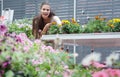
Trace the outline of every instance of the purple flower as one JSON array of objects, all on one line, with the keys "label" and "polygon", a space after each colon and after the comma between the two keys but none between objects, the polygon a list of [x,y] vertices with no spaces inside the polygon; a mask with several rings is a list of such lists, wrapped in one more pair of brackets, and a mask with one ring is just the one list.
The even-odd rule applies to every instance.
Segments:
[{"label": "purple flower", "polygon": [[5,25],[1,24],[0,27],[0,34],[3,34],[7,32],[7,27]]},{"label": "purple flower", "polygon": [[7,59],[9,64],[11,63],[9,61],[12,59],[10,58],[12,57],[8,56],[5,58]]},{"label": "purple flower", "polygon": [[3,62],[2,66],[3,68],[7,68],[7,66],[11,63],[7,61],[5,62]]},{"label": "purple flower", "polygon": [[22,40],[20,36],[16,36],[15,40],[16,38],[16,42],[22,42]]},{"label": "purple flower", "polygon": [[1,77],[3,77],[1,75],[5,74],[4,73],[4,70],[0,70],[0,76]]},{"label": "purple flower", "polygon": [[10,36],[11,35],[7,32],[3,34],[6,36]]}]

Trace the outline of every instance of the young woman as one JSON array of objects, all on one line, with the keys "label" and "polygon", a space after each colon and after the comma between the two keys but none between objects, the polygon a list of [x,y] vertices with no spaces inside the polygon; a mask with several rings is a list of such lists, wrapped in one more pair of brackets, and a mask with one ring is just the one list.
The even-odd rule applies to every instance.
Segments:
[{"label": "young woman", "polygon": [[32,32],[36,39],[39,39],[44,33],[45,35],[52,23],[53,22],[55,22],[59,25],[61,25],[61,22],[58,16],[54,16],[56,15],[51,11],[51,7],[50,7],[49,3],[45,2],[43,2],[40,7],[40,14],[33,19],[32,30]]}]

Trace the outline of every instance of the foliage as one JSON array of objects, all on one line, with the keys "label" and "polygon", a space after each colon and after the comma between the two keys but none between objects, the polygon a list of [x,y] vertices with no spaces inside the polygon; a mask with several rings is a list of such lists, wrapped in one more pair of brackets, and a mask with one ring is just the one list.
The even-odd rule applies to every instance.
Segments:
[{"label": "foliage", "polygon": [[[69,77],[67,76],[76,77],[96,77],[100,75],[101,76],[105,75],[107,77],[120,77],[120,70],[118,69],[116,69],[120,67],[120,62],[116,60],[120,59],[118,54],[113,54],[113,53],[106,59],[106,63],[104,64],[97,63],[98,57],[99,57],[97,54],[90,56],[87,55],[87,59],[84,60],[82,64],[82,62],[79,64],[73,64],[73,59],[72,59],[74,55],[72,55],[63,51],[64,50],[56,50],[54,49],[50,46],[45,46],[44,43],[40,42],[42,41],[37,39],[36,40],[32,40],[28,39],[31,38],[32,34],[31,24],[33,24],[27,19],[23,20],[19,20],[15,21],[11,24],[10,24],[8,30],[7,28],[4,24],[0,25],[0,77],[16,77],[20,76],[29,77]],[[83,33],[103,32],[108,32],[110,31],[115,32],[119,32],[120,30],[120,20],[118,19],[114,19],[110,20],[107,22],[106,23],[105,18],[101,18],[101,16],[96,16],[94,20],[90,20],[86,25],[87,26],[81,27],[73,18],[71,21],[65,20],[62,21],[62,25],[59,25],[53,24],[50,28],[48,32],[48,34],[68,33],[68,34],[73,33],[80,33],[85,32]]]},{"label": "foliage", "polygon": [[23,19],[21,20],[16,20],[11,24],[9,24],[8,28],[9,26],[9,31],[10,33],[14,32],[18,34],[21,33],[26,33],[26,34],[29,38],[33,38],[32,33],[32,25],[30,24],[32,24],[30,19]]},{"label": "foliage", "polygon": [[[96,33],[107,32],[120,32],[120,19],[118,18],[114,18],[110,20],[107,22],[106,23],[106,18],[102,17],[102,15],[98,15],[94,17],[94,19],[89,20],[87,24],[84,24],[84,26],[82,26],[73,19],[69,20],[62,20],[62,25],[58,25],[54,22],[52,22],[52,24],[47,32],[47,34],[65,34],[80,33],[94,33],[98,32]],[[7,30],[11,33],[13,32],[17,34],[22,33],[27,33],[25,34],[29,37],[27,38],[32,38],[30,39],[34,38],[32,34],[32,23],[31,19],[23,19],[19,20],[15,20],[12,24],[8,24],[9,30]]]},{"label": "foliage", "polygon": [[[117,54],[112,53],[111,55],[107,57],[107,63],[105,64],[98,63],[100,55],[99,53],[92,52],[92,53],[88,55],[84,58],[82,63],[78,64],[73,64],[73,62],[72,57],[76,56],[73,54],[67,53],[62,50],[56,50],[54,49],[50,46],[45,46],[43,42],[42,41],[37,39],[32,41],[28,38],[27,37],[25,33],[16,34],[7,32],[7,27],[3,27],[6,25],[0,25],[0,77],[40,77],[70,77],[68,76],[75,77],[98,77],[106,75],[105,77],[120,77],[120,70],[116,68],[110,68],[114,65],[118,67],[120,67],[120,66],[119,62],[115,62],[119,59],[119,55]],[[108,75],[110,76],[107,76]]]},{"label": "foliage", "polygon": [[80,29],[81,29],[80,25],[70,22],[70,24],[63,24],[62,29],[62,33],[70,34],[71,33],[80,33]]},{"label": "foliage", "polygon": [[[16,77],[16,75],[21,75],[27,77],[47,77],[45,76],[50,75],[52,77],[62,77],[62,71],[63,73],[65,69],[64,66],[66,66],[68,64],[69,60],[69,58],[66,58],[70,55],[69,54],[63,51],[60,52],[60,50],[55,50],[51,47],[50,46],[46,46],[40,41],[42,40],[36,40],[32,41],[29,39],[27,37],[25,33],[16,34],[12,33],[5,33],[2,35],[0,35],[0,67],[0,76],[4,76],[7,77],[4,75],[8,74],[8,76],[13,75],[12,77]],[[4,72],[1,74],[2,70]]]},{"label": "foliage", "polygon": [[54,25],[54,23],[50,28],[48,32],[48,34],[59,34],[57,33],[61,34],[65,34],[76,33],[80,33],[81,29],[80,25],[73,19],[69,20],[71,21],[67,20],[62,20],[62,25],[56,25],[58,24]]},{"label": "foliage", "polygon": [[73,19],[69,20],[62,20],[62,25],[60,25],[60,26],[54,23],[50,28],[48,32],[48,34],[65,34],[80,33],[94,33],[109,32],[120,32],[120,26],[119,28],[120,24],[120,19],[119,18],[115,18],[111,20],[110,19],[107,23],[105,16],[104,18],[102,15],[98,15],[93,18],[95,19],[90,19],[87,24],[86,24],[82,26]]},{"label": "foliage", "polygon": [[97,17],[96,15],[94,19],[89,21],[86,25],[83,31],[85,33],[97,33],[95,32],[99,33],[104,32],[108,32],[109,31],[109,27],[108,27],[106,22],[104,17],[103,19],[101,16],[102,15],[98,15]]},{"label": "foliage", "polygon": [[75,68],[75,71],[73,75],[71,76],[74,77],[82,77],[80,76],[88,77],[92,77],[90,72],[92,71],[87,69],[81,65],[77,65]]},{"label": "foliage", "polygon": [[52,25],[48,31],[47,34],[59,34],[60,32],[59,26],[55,25]]}]

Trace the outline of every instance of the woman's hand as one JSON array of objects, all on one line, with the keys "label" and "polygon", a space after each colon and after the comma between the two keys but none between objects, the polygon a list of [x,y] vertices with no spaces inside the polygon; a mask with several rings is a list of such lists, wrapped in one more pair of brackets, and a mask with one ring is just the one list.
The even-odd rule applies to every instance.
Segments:
[{"label": "woman's hand", "polygon": [[49,28],[52,24],[53,23],[47,23],[44,28],[42,32],[42,34],[45,34]]},{"label": "woman's hand", "polygon": [[53,23],[48,23],[44,26],[47,28],[49,28],[52,24]]}]

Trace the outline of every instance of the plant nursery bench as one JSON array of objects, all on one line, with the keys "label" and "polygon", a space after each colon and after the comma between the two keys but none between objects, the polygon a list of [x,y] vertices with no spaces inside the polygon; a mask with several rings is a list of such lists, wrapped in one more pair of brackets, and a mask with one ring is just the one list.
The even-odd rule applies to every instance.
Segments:
[{"label": "plant nursery bench", "polygon": [[[113,51],[119,52],[120,48],[120,32],[112,32],[108,33],[90,33],[74,34],[59,34],[47,35],[43,35],[41,39],[42,40],[51,40],[56,41],[56,39],[63,40],[58,42],[62,42],[63,46],[64,45],[72,46],[71,45],[73,46],[68,48],[71,49],[73,54],[77,53],[80,55],[77,58],[77,60],[80,60],[77,62],[81,62],[79,61],[83,59],[82,58],[87,54],[92,52],[90,51],[94,51],[103,53],[104,56],[103,57],[107,56],[108,55]],[[76,63],[76,57],[74,57],[74,63]]]}]

